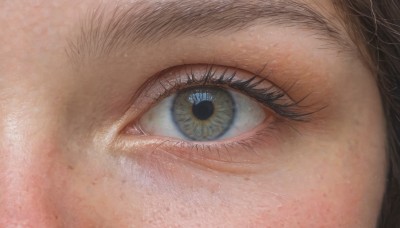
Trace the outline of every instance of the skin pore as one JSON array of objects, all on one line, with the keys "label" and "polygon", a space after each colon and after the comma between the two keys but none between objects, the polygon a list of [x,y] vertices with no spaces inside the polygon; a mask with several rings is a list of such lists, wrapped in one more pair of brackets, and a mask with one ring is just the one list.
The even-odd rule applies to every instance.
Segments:
[{"label": "skin pore", "polygon": [[[361,227],[375,227],[384,191],[386,168],[385,145],[385,122],[375,78],[357,52],[356,46],[347,35],[330,1],[212,1],[120,1],[70,0],[38,1],[0,1],[1,46],[0,51],[0,226],[43,227]],[[183,83],[188,73],[206,72],[210,67],[217,72],[236,72],[236,79],[247,80],[255,76],[265,79],[260,86],[282,90],[288,99],[297,105],[295,110],[305,114],[307,120],[299,121],[283,117],[272,108],[262,108],[270,120],[244,133],[230,138],[205,142],[193,142],[178,138],[170,138],[156,132],[148,132],[138,124],[143,116],[160,102],[164,93],[176,84]],[[264,9],[257,13],[264,18],[251,20],[251,16],[234,17],[242,9],[257,9],[253,6],[283,10],[278,15]],[[130,20],[141,21],[139,15],[146,18],[140,26]],[[212,9],[218,10],[204,17],[204,13]],[[174,20],[168,17],[173,14],[180,16]],[[220,24],[230,20],[230,26]]]}]

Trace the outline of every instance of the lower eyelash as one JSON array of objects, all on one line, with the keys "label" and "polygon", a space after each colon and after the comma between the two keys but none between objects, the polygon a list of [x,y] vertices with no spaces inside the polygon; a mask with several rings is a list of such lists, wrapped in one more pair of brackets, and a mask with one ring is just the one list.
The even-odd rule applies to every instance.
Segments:
[{"label": "lower eyelash", "polygon": [[[155,148],[152,153],[157,153],[157,151],[162,151],[162,153],[167,153],[177,158],[182,159],[186,161],[216,162],[220,163],[239,164],[248,164],[257,163],[261,155],[254,149],[255,145],[265,145],[265,141],[261,140],[262,139],[256,140],[250,138],[243,141],[224,143],[216,143],[210,144],[198,143],[186,141],[181,141],[170,139],[165,139],[160,142],[156,143],[153,142],[153,146],[155,143]],[[245,158],[238,158],[233,153],[238,152],[236,151],[240,151],[242,155],[245,154]],[[247,152],[243,153],[243,150]]]},{"label": "lower eyelash", "polygon": [[265,126],[266,122],[253,131],[246,134],[246,136],[240,136],[241,139],[233,138],[229,140],[206,142],[187,141],[178,139],[161,137],[157,138],[145,135],[135,136],[142,142],[145,146],[148,139],[148,144],[152,144],[153,152],[157,151],[162,151],[171,154],[175,157],[182,159],[194,161],[206,161],[222,163],[232,163],[237,164],[244,163],[248,164],[253,163],[257,163],[263,155],[257,152],[258,148],[273,148],[280,140],[277,136],[282,134],[280,127],[277,126],[282,122],[278,120]]}]

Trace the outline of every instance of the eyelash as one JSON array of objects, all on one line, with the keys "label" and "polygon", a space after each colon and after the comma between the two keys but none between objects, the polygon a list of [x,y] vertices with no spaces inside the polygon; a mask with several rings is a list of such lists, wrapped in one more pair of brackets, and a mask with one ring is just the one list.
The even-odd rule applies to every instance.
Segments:
[{"label": "eyelash", "polygon": [[226,74],[230,68],[226,67],[220,74],[216,76],[218,66],[214,65],[208,65],[205,73],[198,79],[193,72],[192,67],[189,72],[185,70],[185,76],[186,80],[179,79],[174,81],[172,85],[169,81],[166,86],[161,80],[159,82],[164,91],[160,93],[157,97],[153,99],[155,103],[168,96],[182,89],[194,86],[204,85],[205,86],[210,85],[230,88],[238,91],[254,99],[262,104],[266,108],[271,110],[281,117],[291,120],[305,122],[309,120],[309,116],[314,113],[301,111],[301,107],[300,103],[305,100],[307,96],[296,102],[290,99],[286,102],[282,103],[283,98],[287,96],[286,91],[277,89],[274,85],[264,88],[256,88],[267,80],[268,76],[264,77],[254,74],[248,79],[237,79],[238,70],[234,70],[231,74]]},{"label": "eyelash", "polygon": [[[299,101],[293,101],[284,91],[267,80],[269,76],[260,76],[256,74],[251,74],[229,67],[223,67],[215,65],[205,65],[206,69],[196,76],[193,69],[198,69],[198,65],[181,65],[181,66],[158,73],[155,77],[146,83],[142,88],[137,91],[138,99],[142,102],[144,97],[151,100],[146,102],[147,107],[152,107],[163,99],[177,92],[182,89],[189,88],[193,86],[218,86],[224,88],[236,90],[256,100],[269,110],[270,114],[274,116],[274,120],[266,126],[263,124],[245,137],[237,138],[215,142],[197,142],[187,141],[171,138],[149,137],[140,129],[140,125],[136,125],[137,119],[125,131],[127,136],[132,135],[138,135],[142,136],[140,145],[152,148],[156,148],[151,154],[156,153],[159,149],[163,154],[167,153],[177,158],[196,163],[202,164],[206,166],[211,165],[209,161],[226,164],[250,164],[261,162],[260,156],[267,155],[257,153],[258,150],[266,147],[271,148],[281,141],[285,139],[287,128],[298,132],[296,125],[291,121],[300,122],[308,122],[311,115],[318,111],[310,112],[303,112],[311,107],[299,105],[309,96],[305,97]],[[120,148],[130,148],[138,146],[134,140],[127,139],[119,142],[123,143]],[[139,119],[148,109],[139,109],[142,114],[137,115]],[[179,71],[184,68],[183,74],[174,72],[175,68]],[[245,80],[239,78],[243,73],[247,75]],[[242,153],[243,149],[249,153]],[[224,167],[229,169],[229,165]]]}]

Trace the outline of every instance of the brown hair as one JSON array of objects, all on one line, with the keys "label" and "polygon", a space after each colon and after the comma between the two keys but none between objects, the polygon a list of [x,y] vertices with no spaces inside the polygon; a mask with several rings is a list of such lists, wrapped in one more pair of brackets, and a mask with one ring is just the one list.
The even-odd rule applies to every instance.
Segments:
[{"label": "brown hair", "polygon": [[360,53],[364,53],[367,60],[370,64],[372,69],[376,72],[378,86],[380,90],[387,123],[388,144],[387,153],[389,163],[387,181],[386,192],[383,201],[380,218],[377,227],[382,228],[391,228],[400,227],[400,1],[396,0],[340,0],[339,5],[345,8],[345,20],[354,22],[349,31],[358,41],[362,39],[362,45]]}]

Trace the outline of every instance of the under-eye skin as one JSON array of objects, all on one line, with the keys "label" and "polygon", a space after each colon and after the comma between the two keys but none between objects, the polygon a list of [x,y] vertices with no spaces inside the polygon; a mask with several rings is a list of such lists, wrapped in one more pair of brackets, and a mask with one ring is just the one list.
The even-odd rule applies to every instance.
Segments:
[{"label": "under-eye skin", "polygon": [[201,157],[213,160],[234,160],[230,154],[227,158],[221,158],[221,151],[228,151],[232,152],[255,150],[256,146],[262,144],[263,148],[282,137],[281,130],[285,128],[290,128],[290,124],[294,122],[307,123],[313,114],[310,110],[302,107],[300,101],[295,101],[283,90],[276,86],[265,76],[247,73],[236,68],[208,65],[182,65],[162,72],[152,79],[140,90],[139,99],[148,101],[141,113],[124,131],[127,136],[132,135],[146,145],[151,144],[166,151],[187,157]]}]

